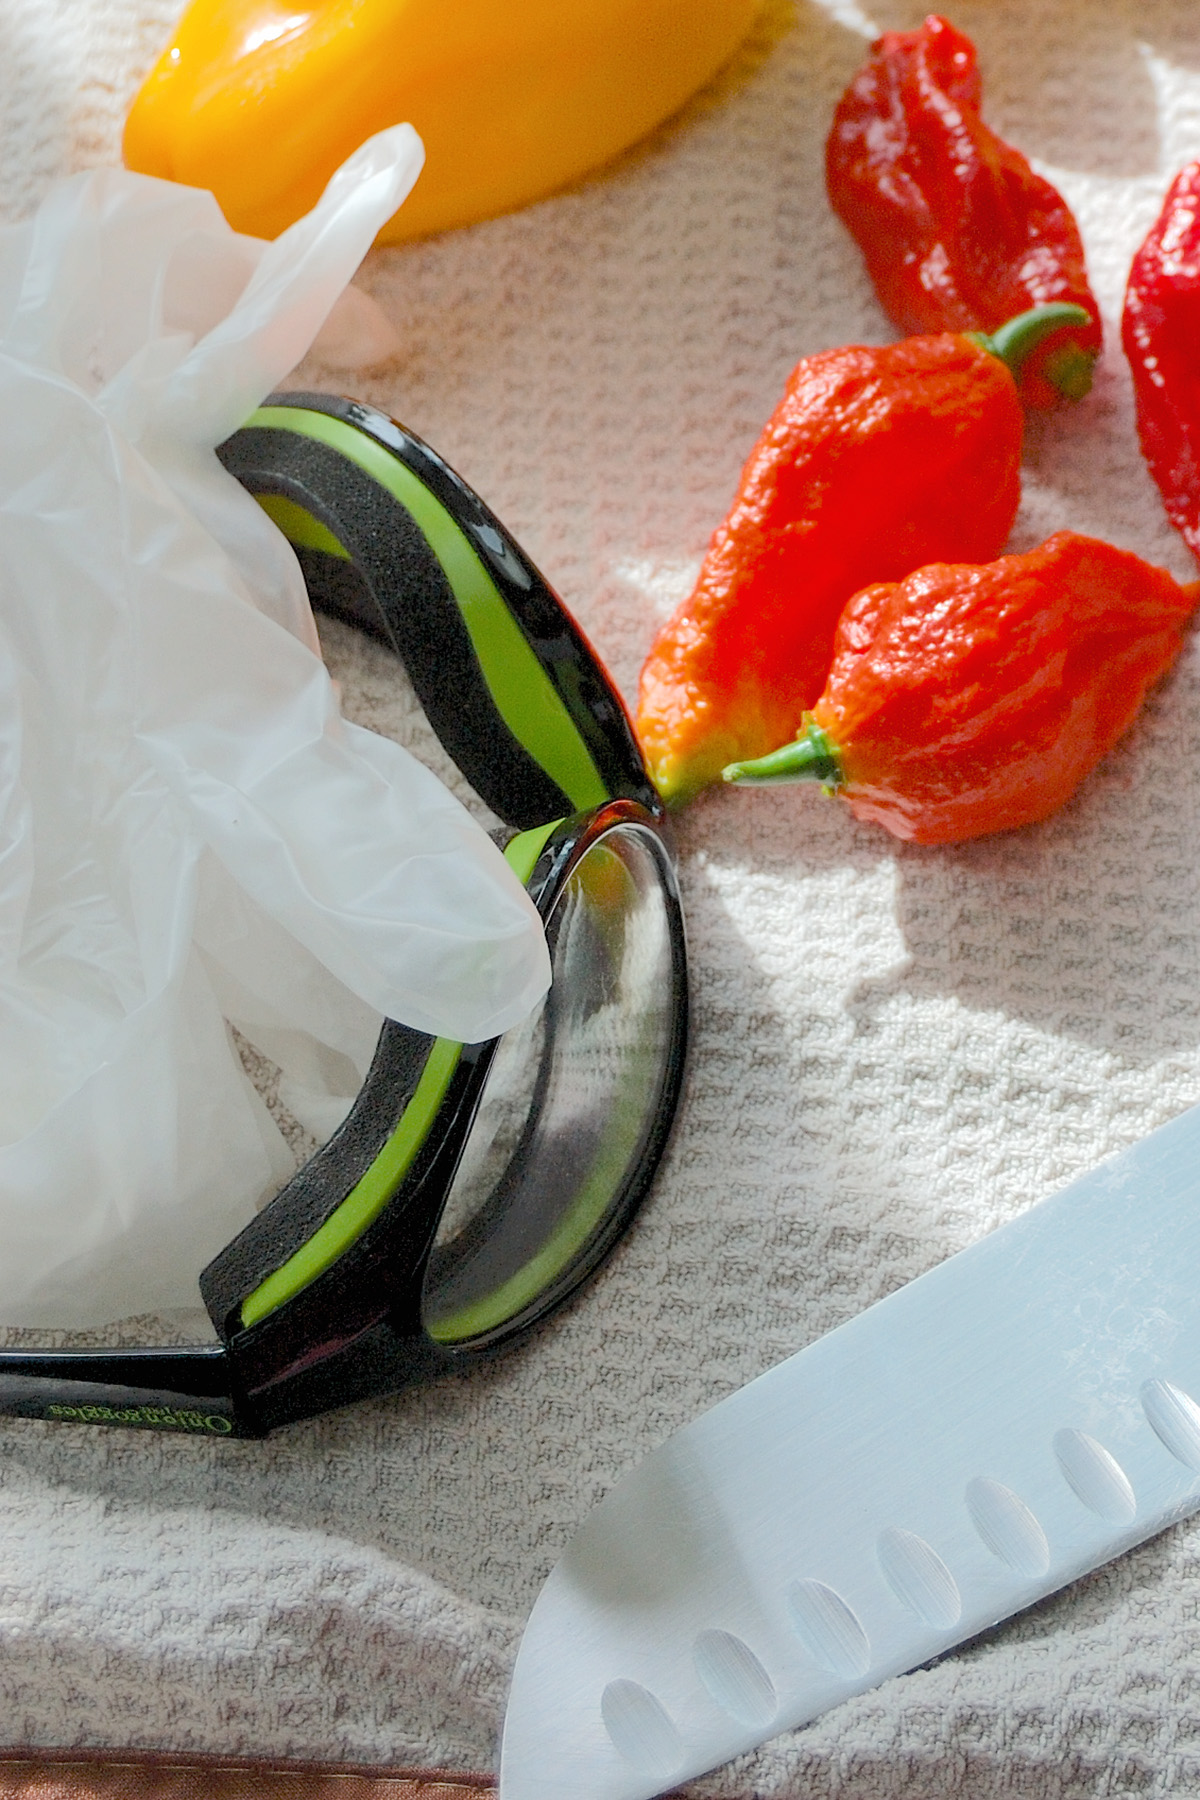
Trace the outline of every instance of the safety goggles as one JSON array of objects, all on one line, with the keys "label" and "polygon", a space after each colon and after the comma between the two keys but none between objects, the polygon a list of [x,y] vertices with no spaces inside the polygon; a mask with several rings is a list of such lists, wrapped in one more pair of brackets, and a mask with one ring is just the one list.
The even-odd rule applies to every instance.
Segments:
[{"label": "safety goggles", "polygon": [[399,655],[434,731],[472,787],[512,834],[503,851],[543,918],[554,972],[550,992],[534,1016],[498,1040],[460,1045],[386,1021],[366,1080],[345,1122],[272,1201],[201,1273],[198,1285],[220,1341],[195,1347],[0,1351],[0,1414],[243,1437],[434,1377],[490,1354],[540,1321],[599,1265],[641,1202],[665,1147],[681,1089],[688,1020],[683,920],[662,811],[619,696],[565,607],[474,492],[421,441],[376,410],[322,394],[274,395],[219,453],[295,546],[314,604],[385,640]]}]

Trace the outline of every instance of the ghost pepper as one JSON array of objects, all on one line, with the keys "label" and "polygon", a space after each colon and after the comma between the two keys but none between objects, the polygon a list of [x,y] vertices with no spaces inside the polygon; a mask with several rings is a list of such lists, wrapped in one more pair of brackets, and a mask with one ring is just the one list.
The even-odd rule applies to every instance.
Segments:
[{"label": "ghost pepper", "polygon": [[1036,304],[1059,300],[1077,302],[1089,316],[1082,326],[1062,330],[1026,363],[1021,382],[1023,402],[1039,408],[1086,394],[1101,341],[1100,315],[1088,282],[1080,233],[1069,207],[1052,185],[1034,172],[1026,158],[996,135],[981,119],[982,86],[973,42],[938,15],[930,15],[917,31],[883,33],[838,105],[825,152],[830,202],[860,246],[883,307],[904,332],[993,330],[1005,319]]},{"label": "ghost pepper", "polygon": [[719,777],[724,764],[774,750],[794,730],[800,711],[817,700],[828,673],[837,618],[849,597],[869,582],[896,579],[932,560],[989,562],[1003,547],[1018,508],[1023,416],[1012,372],[1047,332],[1087,316],[1071,306],[1034,309],[989,338],[948,334],[916,338],[879,348],[850,345],[802,359],[745,466],[732,508],[709,546],[694,590],[659,633],[641,673],[638,731],[655,780],[668,804],[679,804]]},{"label": "ghost pepper", "polygon": [[1159,216],[1134,258],[1127,286],[1122,323],[1123,345],[1133,373],[1139,436],[1143,454],[1162,495],[1168,517],[1200,558],[1200,161],[1187,164],[1173,182]]},{"label": "ghost pepper", "polygon": [[1148,688],[1171,665],[1200,594],[1200,583],[1183,588],[1164,570],[1095,539],[1063,531],[1027,554],[1003,557],[986,567],[931,565],[896,583],[869,586],[850,601],[840,619],[829,680],[795,740],[770,756],[726,768],[727,782],[760,785],[815,778],[840,795],[858,818],[877,821],[898,838],[925,844],[954,842],[1040,820],[1058,808],[1130,725]]}]

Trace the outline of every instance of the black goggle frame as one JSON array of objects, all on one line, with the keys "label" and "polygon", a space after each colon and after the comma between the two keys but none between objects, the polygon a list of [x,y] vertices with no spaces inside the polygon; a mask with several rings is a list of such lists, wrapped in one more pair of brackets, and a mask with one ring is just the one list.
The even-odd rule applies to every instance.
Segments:
[{"label": "black goggle frame", "polygon": [[[643,1199],[667,1143],[682,1086],[687,1037],[687,975],[683,920],[662,810],[619,696],[561,601],[471,489],[427,445],[386,416],[358,403],[308,393],[274,395],[218,454],[275,519],[297,550],[314,605],[380,637],[400,655],[434,731],[480,797],[517,836],[506,851],[551,932],[563,893],[583,858],[611,832],[636,833],[654,859],[669,925],[671,971],[669,1039],[659,1101],[619,1190],[582,1248],[509,1318],[465,1342],[438,1342],[425,1327],[421,1300],[438,1224],[499,1042],[453,1046],[388,1020],[367,1077],[344,1124],[202,1274],[199,1286],[220,1342],[166,1349],[0,1350],[0,1414],[244,1437],[465,1366],[525,1333],[595,1271]],[[386,1170],[402,1138],[405,1150],[393,1179]]]}]

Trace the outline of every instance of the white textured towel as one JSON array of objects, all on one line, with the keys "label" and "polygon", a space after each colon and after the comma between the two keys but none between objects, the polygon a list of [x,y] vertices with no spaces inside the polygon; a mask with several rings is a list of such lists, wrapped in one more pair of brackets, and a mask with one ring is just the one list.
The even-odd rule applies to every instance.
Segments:
[{"label": "white textured towel", "polygon": [[[598,1281],[526,1347],[482,1374],[239,1445],[14,1423],[0,1430],[0,1742],[118,1744],[487,1766],[520,1623],[559,1548],[620,1472],[698,1410],[1200,1097],[1200,655],[1193,643],[1133,731],[1063,814],[1039,828],[953,850],[903,849],[813,793],[722,793],[700,800],[679,827],[697,1010],[691,1086],[671,1155],[639,1223]],[[372,258],[361,279],[401,333],[401,360],[357,375],[303,372],[391,410],[435,445],[485,496],[572,605],[630,696],[655,625],[687,589],[747,452],[797,356],[834,343],[891,336],[822,188],[821,149],[833,103],[876,29],[918,24],[920,5],[772,0],[737,65],[652,140],[580,187],[520,215]],[[1192,1795],[1200,1792],[1200,1525],[1184,1525],[936,1667],[888,1684],[698,1786],[723,1800]],[[1092,397],[1030,431],[1017,548],[1063,525],[1105,536],[1194,577],[1139,460],[1116,325],[1126,267],[1172,173],[1200,150],[1200,10],[1189,0],[962,0],[951,15],[979,44],[989,121],[1036,159],[1077,210],[1110,336]],[[116,157],[121,114],[177,10],[171,0],[0,0],[0,203],[20,217],[59,172]],[[388,655],[331,629],[325,639],[353,717],[408,732]]]}]

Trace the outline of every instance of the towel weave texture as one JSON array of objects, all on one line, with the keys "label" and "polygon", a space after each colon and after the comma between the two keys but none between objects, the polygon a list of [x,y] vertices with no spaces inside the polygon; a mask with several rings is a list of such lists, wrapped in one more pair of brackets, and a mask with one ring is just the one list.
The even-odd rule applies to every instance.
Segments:
[{"label": "towel weave texture", "polygon": [[[1134,729],[1062,814],[1038,828],[949,850],[902,847],[811,791],[706,795],[679,822],[694,975],[695,1031],[691,1084],[671,1153],[638,1225],[597,1280],[531,1342],[484,1372],[239,1445],[11,1422],[0,1428],[0,1740],[482,1768],[491,1764],[522,1618],[572,1529],[624,1470],[699,1410],[1200,1098],[1200,646],[1193,641]],[[477,487],[572,606],[629,697],[656,625],[687,591],[753,442],[800,354],[893,336],[822,187],[822,146],[834,103],[877,30],[918,25],[923,9],[904,0],[770,0],[736,63],[655,137],[591,180],[524,213],[370,258],[359,279],[395,323],[405,349],[388,367],[334,376],[312,359],[296,384],[345,390],[404,419]],[[695,1786],[720,1800],[1055,1799],[1200,1793],[1200,1525],[1186,1523],[939,1665],[894,1681]],[[1117,327],[1126,268],[1175,170],[1200,152],[1200,10],[1189,0],[962,0],[950,16],[978,42],[987,118],[1061,188],[1078,215],[1108,335],[1093,394],[1077,408],[1031,424],[1016,550],[1064,527],[1108,537],[1191,580],[1197,573],[1141,465]],[[118,157],[122,113],[175,18],[173,0],[0,0],[0,209],[22,218],[58,174]],[[321,627],[351,717],[425,745],[386,651]]]}]

